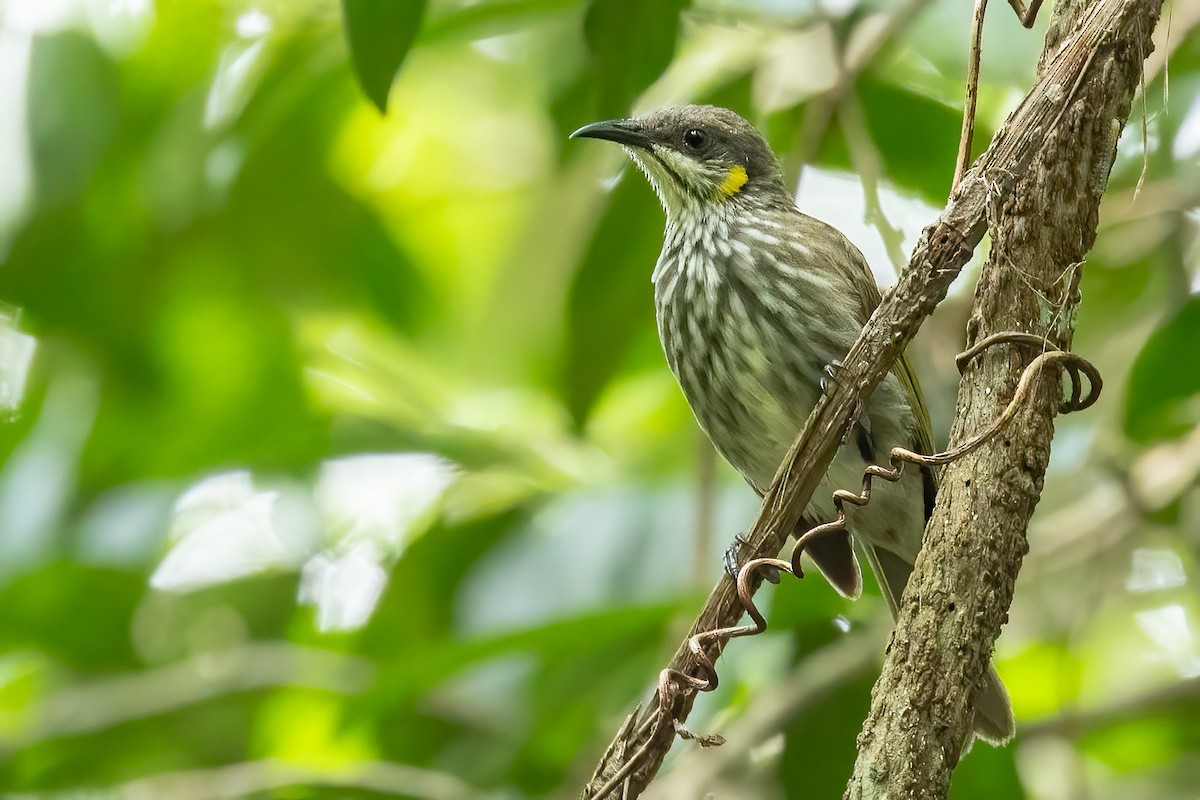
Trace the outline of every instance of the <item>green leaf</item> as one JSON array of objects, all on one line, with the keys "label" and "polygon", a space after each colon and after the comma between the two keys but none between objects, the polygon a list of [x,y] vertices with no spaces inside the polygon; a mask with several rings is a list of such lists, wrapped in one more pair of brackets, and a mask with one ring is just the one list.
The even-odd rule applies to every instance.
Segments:
[{"label": "green leaf", "polygon": [[534,24],[557,13],[575,8],[578,0],[491,0],[490,2],[459,6],[444,16],[434,14],[432,19],[428,20],[421,34],[421,41],[428,42],[448,39],[461,40],[471,40],[507,34],[530,27]]},{"label": "green leaf", "polygon": [[33,163],[37,176],[38,199],[45,205],[56,206],[75,200],[86,186],[112,140],[117,124],[119,91],[115,66],[93,40],[76,31],[34,38],[30,64],[29,129]]},{"label": "green leaf", "polygon": [[[94,567],[63,561],[45,565],[10,582],[0,592],[0,651],[5,653],[26,649],[39,651],[80,672],[89,672],[128,668],[138,663],[128,635],[128,624],[145,589],[143,575],[129,571]],[[88,609],[87,624],[78,624],[83,609]]]},{"label": "green leaf", "polygon": [[847,674],[845,682],[836,686],[805,708],[784,727],[784,748],[782,757],[777,761],[777,775],[785,798],[838,797],[853,769],[856,752],[856,737],[869,709],[871,688],[876,676],[873,671],[865,674],[860,672]]},{"label": "green leaf", "polygon": [[1014,747],[992,747],[976,741],[969,757],[964,758],[953,774],[950,793],[951,800],[1002,800],[1025,797],[1016,767]]},{"label": "green leaf", "polygon": [[[940,208],[950,187],[961,127],[960,113],[933,100],[892,84],[879,76],[869,75],[859,80],[858,91],[871,139],[884,160],[884,176],[902,188],[917,191]],[[820,154],[822,163],[838,160],[836,152]],[[977,129],[976,136],[981,140],[987,140],[988,133]]]},{"label": "green leaf", "polygon": [[381,112],[385,112],[390,88],[397,73],[417,34],[426,5],[425,0],[341,0],[347,39],[355,74],[365,94]]},{"label": "green leaf", "polygon": [[1192,367],[1196,353],[1200,351],[1200,296],[1192,296],[1178,313],[1152,334],[1137,357],[1130,373],[1125,412],[1125,431],[1133,440],[1143,443],[1174,438],[1190,430],[1200,417],[1200,372]]},{"label": "green leaf", "polygon": [[580,423],[585,419],[597,397],[620,367],[640,335],[649,335],[654,329],[652,289],[650,278],[662,241],[664,221],[661,209],[653,193],[633,170],[629,169],[614,191],[571,289],[568,310],[567,342],[564,362],[563,395],[574,419]]},{"label": "green leaf", "polygon": [[641,0],[592,0],[587,11],[584,24],[584,35],[593,60],[595,79],[600,92],[599,111],[603,116],[619,116],[627,114],[633,101],[669,64],[675,49],[680,20],[680,12],[690,4],[685,0],[663,0],[656,2]]}]

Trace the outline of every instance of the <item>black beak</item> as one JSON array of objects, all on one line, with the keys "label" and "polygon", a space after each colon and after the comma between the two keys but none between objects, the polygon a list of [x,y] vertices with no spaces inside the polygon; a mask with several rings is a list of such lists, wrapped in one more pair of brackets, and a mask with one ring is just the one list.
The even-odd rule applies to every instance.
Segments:
[{"label": "black beak", "polygon": [[649,149],[652,141],[645,131],[641,121],[634,119],[618,119],[591,123],[582,127],[570,134],[570,138],[591,138],[611,141],[628,146]]}]

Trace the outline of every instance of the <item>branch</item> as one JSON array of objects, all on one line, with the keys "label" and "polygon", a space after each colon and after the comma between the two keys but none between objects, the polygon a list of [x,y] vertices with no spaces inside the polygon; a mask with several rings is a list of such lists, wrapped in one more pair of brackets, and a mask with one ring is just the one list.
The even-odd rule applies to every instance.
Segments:
[{"label": "branch", "polygon": [[[1050,373],[1004,437],[949,465],[914,571],[901,601],[896,630],[859,742],[859,753],[845,798],[945,798],[951,773],[971,735],[975,692],[983,677],[1012,599],[1014,582],[1027,548],[1025,531],[1040,494],[1062,391],[1057,375]],[[996,215],[991,255],[982,272],[968,326],[968,346],[998,331],[1016,330],[1040,335],[1049,347],[1069,348],[1079,297],[1081,265],[1095,238],[1100,201],[1138,82],[1162,0],[1132,0],[1122,3],[1059,2],[1042,57],[1043,76],[1053,69],[1077,20],[1099,20],[1108,33],[1104,46],[1087,56],[1090,66],[1038,157]],[[1020,374],[1037,353],[1013,348],[980,359],[961,381],[952,445],[988,423],[1007,403]]]},{"label": "branch", "polygon": [[724,795],[717,789],[725,774],[742,770],[753,752],[777,735],[789,721],[840,687],[878,669],[882,646],[890,632],[890,619],[885,628],[883,616],[877,618],[801,659],[783,679],[773,686],[771,692],[755,697],[743,714],[730,724],[725,732],[727,743],[718,749],[690,748],[665,776],[656,781],[644,796],[662,800]]},{"label": "branch", "polygon": [[[975,0],[968,60],[968,71],[965,88],[963,121],[960,136],[960,141],[952,183],[952,187],[956,187],[964,175],[969,164],[974,128],[978,94],[978,86],[981,57],[981,39],[987,0]],[[1023,11],[1018,10],[1018,17]]]},{"label": "branch", "polygon": [[100,678],[54,692],[44,699],[38,717],[19,729],[0,732],[0,760],[16,747],[28,747],[49,739],[91,733],[150,716],[162,714],[228,694],[281,685],[309,688],[344,694],[357,694],[373,681],[372,666],[367,659],[276,641],[260,641],[209,653],[141,672]]},{"label": "branch", "polygon": [[1154,714],[1178,715],[1182,703],[1195,703],[1200,694],[1200,678],[1192,677],[1092,710],[1074,711],[1033,723],[1025,728],[1024,735],[1028,737],[1068,737],[1076,739],[1094,731],[1101,730],[1135,719],[1143,720]]},{"label": "branch", "polygon": [[[381,761],[360,761],[341,764],[334,768],[321,769],[276,759],[265,759],[186,771],[156,774],[111,787],[114,796],[129,800],[155,800],[160,797],[175,800],[232,800],[274,791],[317,786],[426,800],[486,800],[496,795],[482,793],[453,775],[404,764]],[[25,800],[23,795],[4,795]]]},{"label": "branch", "polygon": [[[787,455],[739,554],[739,563],[780,552],[825,473],[858,406],[883,379],[923,321],[941,300],[987,230],[987,213],[1009,197],[1017,181],[1051,135],[1060,136],[1067,128],[1063,116],[1082,81],[1101,74],[1093,59],[1116,32],[1126,30],[1135,16],[1141,21],[1147,0],[1099,0],[1040,72],[1040,78],[951,195],[939,219],[925,229],[906,268],[864,328],[827,393],[823,394]],[[619,782],[626,797],[636,797],[655,776],[675,737],[673,726],[651,724],[660,715],[657,695],[633,724],[622,726],[580,796],[593,799]],[[696,674],[699,662],[687,645],[694,634],[734,625],[743,613],[734,581],[726,575],[719,581],[667,668],[689,675]],[[673,720],[685,720],[695,699],[694,691],[679,691],[668,697],[668,713]],[[724,643],[708,646],[705,656],[715,660]],[[639,763],[625,763],[637,755]]]}]

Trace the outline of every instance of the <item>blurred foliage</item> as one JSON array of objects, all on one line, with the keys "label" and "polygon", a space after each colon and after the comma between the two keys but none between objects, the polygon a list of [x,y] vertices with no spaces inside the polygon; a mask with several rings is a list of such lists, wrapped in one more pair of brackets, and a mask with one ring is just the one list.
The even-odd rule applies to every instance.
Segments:
[{"label": "blurred foliage", "polygon": [[381,112],[385,112],[392,83],[418,31],[425,7],[425,0],[410,0],[406,2],[389,2],[385,0],[342,0],[343,17],[351,62],[363,91]]},{"label": "blurred foliage", "polygon": [[1144,442],[1176,438],[1185,434],[1199,423],[1200,370],[1182,368],[1181,359],[1192,353],[1200,353],[1200,297],[1192,296],[1177,313],[1163,323],[1149,338],[1132,366],[1125,424],[1126,431],[1135,441]]},{"label": "blurred foliage", "polygon": [[[0,793],[7,797],[573,797],[635,698],[642,698],[720,569],[720,550],[754,515],[755,497],[722,465],[715,487],[697,480],[698,434],[658,351],[649,280],[664,224],[654,196],[611,148],[565,139],[579,124],[668,102],[701,100],[734,106],[764,129],[798,182],[800,206],[846,230],[888,282],[887,219],[907,249],[946,197],[955,155],[970,8],[961,2],[710,0],[652,3],[623,0],[290,0],[3,0],[0,4],[0,666]],[[1005,750],[976,746],[956,773],[956,798],[1193,798],[1199,779],[1200,384],[1197,379],[1200,187],[1200,13],[1176,0],[1121,146],[1095,249],[1086,266],[1076,344],[1106,375],[1099,406],[1063,420],[998,665],[1012,693],[1021,733]],[[772,630],[723,656],[721,689],[700,699],[690,727],[731,737],[719,750],[677,745],[656,788],[667,798],[836,796],[842,788],[884,642],[878,593],[849,605],[816,580],[770,590]],[[1030,84],[1042,39],[996,2],[988,12],[977,151]],[[964,277],[913,348],[938,429],[948,429],[971,276]],[[863,44],[884,29],[892,35],[863,63]],[[880,184],[880,206],[867,203],[862,177]],[[765,727],[777,703],[794,711]]]}]

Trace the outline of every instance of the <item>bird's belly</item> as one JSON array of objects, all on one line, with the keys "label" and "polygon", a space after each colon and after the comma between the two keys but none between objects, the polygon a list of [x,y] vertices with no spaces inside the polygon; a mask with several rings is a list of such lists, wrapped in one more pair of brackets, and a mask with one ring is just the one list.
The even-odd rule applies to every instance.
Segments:
[{"label": "bird's belly", "polygon": [[[660,338],[668,361],[698,421],[718,451],[761,495],[768,489],[783,458],[819,398],[822,368],[844,354],[859,330],[853,324],[822,336],[791,333],[764,309],[762,298],[744,298],[719,274],[704,269],[705,259],[673,254],[669,243],[656,270],[656,303]],[[871,505],[851,511],[851,524],[860,537],[906,557],[915,557],[924,527],[923,493],[919,471],[912,469],[899,486],[876,479]],[[891,446],[910,446],[913,419],[897,380],[890,376],[876,391],[865,409],[875,461],[886,465]],[[831,493],[838,488],[860,491],[866,461],[855,443],[841,447],[804,513],[810,520],[825,522],[836,517]]]},{"label": "bird's belly", "polygon": [[720,453],[761,493],[768,487],[785,453],[815,404],[820,389],[810,369],[802,368],[802,352],[793,346],[786,347],[761,334],[752,320],[735,317],[707,322],[702,317],[673,325],[660,325],[662,343],[669,362],[698,421]]},{"label": "bird's belly", "polygon": [[[804,367],[807,354],[794,346],[776,351],[769,341],[753,340],[753,325],[739,320],[727,320],[727,324],[705,331],[702,325],[660,326],[664,350],[696,418],[718,451],[760,494],[765,492],[820,395],[819,371]],[[910,467],[898,485],[876,478],[868,507],[849,509],[851,524],[857,535],[907,558],[915,559],[924,526],[923,492],[919,470]],[[832,495],[837,488],[860,492],[866,461],[853,442],[841,447],[804,513],[807,518],[821,523],[837,517]],[[870,424],[879,443],[874,461],[886,465],[891,445],[907,445],[895,421],[879,414]]]},{"label": "bird's belly", "polygon": [[[700,424],[718,451],[761,493],[769,486],[791,443],[802,427],[813,404],[800,401],[786,405],[772,396],[766,386],[751,374],[743,373],[739,378],[739,388],[734,390],[714,386],[683,388]],[[692,399],[704,394],[705,400],[697,402]]]}]

